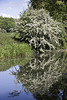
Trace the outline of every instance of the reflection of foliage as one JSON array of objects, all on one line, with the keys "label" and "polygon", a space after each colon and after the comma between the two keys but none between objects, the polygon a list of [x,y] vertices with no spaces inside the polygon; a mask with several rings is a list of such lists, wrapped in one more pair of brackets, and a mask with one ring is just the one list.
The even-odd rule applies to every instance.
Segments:
[{"label": "reflection of foliage", "polygon": [[21,89],[20,91],[16,90],[13,90],[13,91],[8,94],[10,94],[9,97],[12,97],[19,96],[20,92],[21,94]]},{"label": "reflection of foliage", "polygon": [[20,65],[24,65],[28,63],[30,61],[31,57],[24,57],[24,55],[21,59],[21,57],[19,58],[11,59],[1,60],[0,63],[0,71],[4,71],[8,69],[12,66]]},{"label": "reflection of foliage", "polygon": [[[44,95],[46,95],[44,94],[53,90],[50,90],[54,87],[55,88],[55,92],[56,92],[56,88],[58,88],[53,85],[59,82],[61,82],[61,78],[64,72],[65,73],[67,71],[66,68],[67,64],[66,66],[67,59],[64,58],[66,58],[66,54],[62,53],[55,53],[57,54],[53,54],[41,55],[40,56],[35,58],[30,61],[30,63],[22,67],[23,66],[20,66],[18,71],[17,69],[15,74],[13,71],[12,74],[14,74],[16,76],[17,80],[17,82],[20,82],[20,80],[23,85],[24,88],[25,86],[25,91],[29,91],[35,95],[37,94],[38,95],[39,93],[40,97]],[[61,86],[63,85],[64,88],[64,82]],[[59,84],[58,84],[58,86],[59,88]],[[38,98],[37,100],[39,100]]]}]

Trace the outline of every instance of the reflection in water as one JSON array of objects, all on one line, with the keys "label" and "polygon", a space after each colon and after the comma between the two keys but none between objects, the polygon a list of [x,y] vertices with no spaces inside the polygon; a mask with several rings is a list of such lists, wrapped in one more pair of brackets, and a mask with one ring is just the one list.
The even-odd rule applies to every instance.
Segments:
[{"label": "reflection in water", "polygon": [[0,71],[4,71],[8,69],[12,66],[20,65],[24,65],[28,63],[30,61],[31,57],[21,57],[23,58],[19,57],[21,58],[8,59],[2,60],[0,62]]},{"label": "reflection in water", "polygon": [[49,52],[46,56],[45,54],[38,55],[30,61],[27,65],[23,66],[19,66],[19,68],[18,70],[15,66],[15,70],[11,70],[11,72],[14,76],[15,75],[17,83],[21,83],[20,82],[23,84],[24,90],[27,94],[30,91],[33,95],[35,99],[36,97],[36,100],[51,100],[49,99],[54,100],[67,100],[67,83],[66,85],[67,81],[67,60],[66,56],[67,58],[67,53],[61,53],[49,54]]},{"label": "reflection in water", "polygon": [[14,90],[10,92],[8,97],[12,97],[19,96],[20,92],[21,94],[21,89],[20,91],[16,90]]}]

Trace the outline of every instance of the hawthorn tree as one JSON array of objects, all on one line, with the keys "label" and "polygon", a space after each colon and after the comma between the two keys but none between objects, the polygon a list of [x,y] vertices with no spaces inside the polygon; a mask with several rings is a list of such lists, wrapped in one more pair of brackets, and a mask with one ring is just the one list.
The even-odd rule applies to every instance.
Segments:
[{"label": "hawthorn tree", "polygon": [[15,30],[17,31],[15,35],[15,39],[17,37],[22,41],[28,42],[31,46],[37,50],[42,51],[44,51],[46,49],[50,50],[53,49],[62,48],[60,47],[64,46],[65,36],[66,33],[65,32],[62,24],[56,21],[55,22],[51,16],[50,18],[49,12],[48,12],[45,10],[44,9],[36,10],[30,9],[32,10],[29,10],[25,12],[24,13],[21,17],[21,18],[17,20],[16,24],[16,28]]}]

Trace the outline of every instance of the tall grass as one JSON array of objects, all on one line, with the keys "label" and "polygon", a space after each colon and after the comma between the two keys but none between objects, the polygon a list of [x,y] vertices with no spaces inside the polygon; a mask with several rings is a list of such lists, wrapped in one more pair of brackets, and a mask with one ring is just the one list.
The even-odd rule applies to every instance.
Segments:
[{"label": "tall grass", "polygon": [[11,38],[11,34],[9,33],[0,33],[0,59],[7,58],[11,58],[19,56],[31,56],[32,51],[29,45],[25,43],[21,43],[17,42]]}]

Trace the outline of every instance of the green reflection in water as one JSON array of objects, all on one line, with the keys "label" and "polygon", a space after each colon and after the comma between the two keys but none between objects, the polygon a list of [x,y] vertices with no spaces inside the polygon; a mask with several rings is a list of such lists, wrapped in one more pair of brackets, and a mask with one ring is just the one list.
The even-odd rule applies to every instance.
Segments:
[{"label": "green reflection in water", "polygon": [[16,80],[18,84],[19,83],[21,82],[23,84],[24,90],[25,91],[28,93],[30,91],[33,95],[34,98],[36,98],[36,100],[50,100],[48,99],[55,100],[66,100],[67,96],[67,83],[66,85],[67,81],[67,52],[61,52],[63,53],[58,52],[60,53],[50,53],[38,55],[34,58],[27,64],[23,66],[19,66],[19,70],[16,70],[14,74],[14,71],[12,71],[12,74],[16,76]]},{"label": "green reflection in water", "polygon": [[20,65],[24,65],[28,63],[31,59],[31,57],[27,56],[29,57],[24,57],[26,56],[22,57],[19,58],[18,56],[18,58],[10,59],[1,60],[0,63],[0,71],[4,71],[8,69],[12,66]]}]

